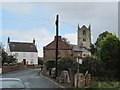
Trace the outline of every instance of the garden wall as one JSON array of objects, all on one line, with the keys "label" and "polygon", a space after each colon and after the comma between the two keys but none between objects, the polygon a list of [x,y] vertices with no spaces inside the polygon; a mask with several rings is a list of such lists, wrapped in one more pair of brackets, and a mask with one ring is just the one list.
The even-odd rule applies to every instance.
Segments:
[{"label": "garden wall", "polygon": [[25,66],[27,65],[23,66],[3,66],[2,69],[2,73],[10,72],[13,71],[22,70],[32,68],[40,68],[42,66],[40,65],[33,66],[31,65]]}]

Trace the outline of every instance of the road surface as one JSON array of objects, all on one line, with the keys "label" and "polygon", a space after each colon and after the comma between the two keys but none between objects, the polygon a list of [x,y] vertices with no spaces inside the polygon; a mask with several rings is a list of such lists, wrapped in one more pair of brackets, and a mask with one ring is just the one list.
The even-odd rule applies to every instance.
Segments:
[{"label": "road surface", "polygon": [[28,89],[29,88],[57,88],[57,86],[56,86],[51,82],[42,76],[40,74],[40,69],[26,69],[28,70],[23,70],[11,72],[2,74],[2,77],[5,78],[18,78],[22,80]]}]

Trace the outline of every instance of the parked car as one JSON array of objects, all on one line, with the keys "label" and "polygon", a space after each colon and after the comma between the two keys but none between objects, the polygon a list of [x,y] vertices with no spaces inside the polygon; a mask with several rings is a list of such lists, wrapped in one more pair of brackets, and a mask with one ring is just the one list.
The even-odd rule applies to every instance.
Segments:
[{"label": "parked car", "polygon": [[0,88],[2,89],[6,89],[4,88],[9,89],[18,89],[16,90],[22,89],[26,89],[26,86],[25,85],[20,79],[16,78],[0,78]]}]

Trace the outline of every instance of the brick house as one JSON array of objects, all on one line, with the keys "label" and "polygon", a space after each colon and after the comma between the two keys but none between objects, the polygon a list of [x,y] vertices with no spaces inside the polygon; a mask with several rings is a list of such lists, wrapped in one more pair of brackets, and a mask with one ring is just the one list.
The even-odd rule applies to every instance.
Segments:
[{"label": "brick house", "polygon": [[[81,63],[83,59],[84,58],[90,56],[91,56],[91,52],[89,51],[91,43],[91,28],[90,24],[89,27],[87,27],[84,25],[80,28],[78,24],[77,37],[77,45],[75,45],[69,44],[62,40],[61,36],[58,37],[58,49],[59,57],[58,55],[59,59],[61,57],[68,56],[72,56],[75,60],[76,58],[76,61]],[[47,45],[48,46],[43,47],[44,58],[45,60],[48,59],[55,59],[56,51],[56,36],[53,41]]]},{"label": "brick house", "polygon": [[[58,36],[58,55],[59,53],[58,58],[60,58],[66,56],[72,56],[72,46],[71,46],[64,41],[62,40],[61,36]],[[43,48],[44,58],[45,60],[50,59],[55,59],[56,51],[56,36],[55,36],[53,41],[44,47]]]}]

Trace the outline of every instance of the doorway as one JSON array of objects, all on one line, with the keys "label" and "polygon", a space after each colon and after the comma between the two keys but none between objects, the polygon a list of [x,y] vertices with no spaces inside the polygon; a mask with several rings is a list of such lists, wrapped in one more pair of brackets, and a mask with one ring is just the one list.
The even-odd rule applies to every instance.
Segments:
[{"label": "doorway", "polygon": [[26,59],[23,59],[23,64],[26,65]]}]

